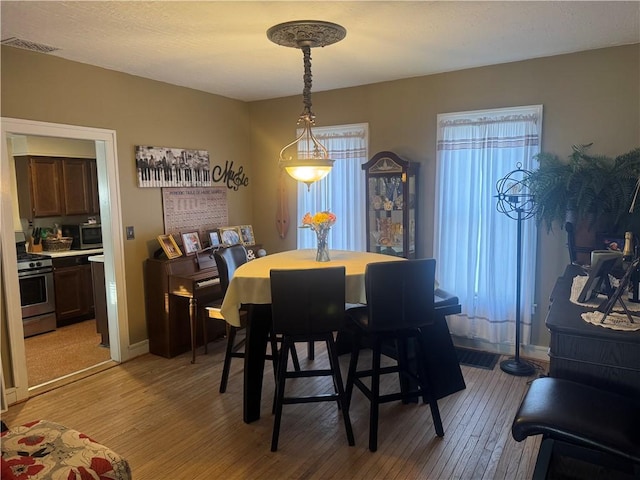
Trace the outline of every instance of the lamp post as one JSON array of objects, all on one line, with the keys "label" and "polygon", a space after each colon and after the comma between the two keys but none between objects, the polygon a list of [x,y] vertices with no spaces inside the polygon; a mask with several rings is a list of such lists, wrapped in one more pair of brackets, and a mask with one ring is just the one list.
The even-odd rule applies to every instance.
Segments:
[{"label": "lamp post", "polygon": [[517,169],[510,172],[496,183],[498,193],[496,197],[498,201],[496,207],[499,212],[505,214],[510,218],[517,220],[517,264],[515,336],[515,357],[500,362],[500,368],[507,373],[518,376],[528,376],[534,374],[535,370],[533,365],[521,359],[519,354],[520,346],[521,300],[522,252],[522,222],[534,216],[534,199],[532,194],[528,193],[528,188],[525,181],[532,173],[522,169],[522,163],[517,163]]}]

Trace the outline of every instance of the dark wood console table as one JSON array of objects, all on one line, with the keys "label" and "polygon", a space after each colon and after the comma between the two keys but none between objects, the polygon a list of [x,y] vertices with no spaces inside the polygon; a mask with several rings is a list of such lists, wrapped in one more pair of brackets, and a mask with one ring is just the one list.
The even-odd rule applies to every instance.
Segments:
[{"label": "dark wood console table", "polygon": [[569,265],[566,269],[563,276],[559,277],[551,294],[551,304],[546,320],[546,325],[550,332],[551,338],[549,351],[550,361],[550,376],[572,380],[624,395],[640,398],[640,331],[621,331],[590,324],[581,318],[581,313],[594,310],[572,303],[570,297],[572,283],[575,276],[585,274],[579,266]]}]

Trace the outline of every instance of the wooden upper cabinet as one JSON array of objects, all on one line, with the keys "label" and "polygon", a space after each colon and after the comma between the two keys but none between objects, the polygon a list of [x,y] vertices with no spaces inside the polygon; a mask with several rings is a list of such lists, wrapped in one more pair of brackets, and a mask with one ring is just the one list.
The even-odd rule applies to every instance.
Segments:
[{"label": "wooden upper cabinet", "polygon": [[41,217],[48,217],[72,215],[99,214],[99,205],[97,185],[97,172],[95,159],[62,158],[38,156],[16,156],[15,161],[19,208],[21,217],[31,219]]},{"label": "wooden upper cabinet", "polygon": [[61,162],[62,179],[63,187],[62,191],[63,195],[64,214],[69,215],[75,215],[90,214],[90,183],[89,162],[84,159],[73,159],[63,158]]},{"label": "wooden upper cabinet", "polygon": [[59,159],[47,157],[16,157],[16,173],[19,207],[21,217],[27,218],[55,216],[62,216],[64,211],[61,190]]},{"label": "wooden upper cabinet", "polygon": [[88,160],[89,168],[89,185],[88,183],[90,194],[89,193],[90,201],[90,209],[89,214],[93,214],[100,215],[100,207],[98,186],[97,161],[93,159]]}]

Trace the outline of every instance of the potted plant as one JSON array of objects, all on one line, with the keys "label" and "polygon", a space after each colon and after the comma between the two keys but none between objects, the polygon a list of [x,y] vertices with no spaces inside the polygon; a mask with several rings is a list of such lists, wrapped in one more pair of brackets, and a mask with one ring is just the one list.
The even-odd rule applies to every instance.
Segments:
[{"label": "potted plant", "polygon": [[[569,233],[575,236],[575,244],[583,245],[577,249],[587,252],[596,247],[595,242],[596,232],[622,233],[628,231],[634,232],[636,238],[640,237],[640,194],[634,212],[630,211],[640,179],[640,147],[614,158],[589,154],[588,149],[593,144],[572,146],[573,152],[567,161],[560,160],[557,155],[543,152],[536,156],[540,166],[527,179],[528,190],[534,197],[534,213],[539,224],[544,224],[548,232],[553,229],[553,224],[557,223],[562,227],[566,226]],[[570,235],[570,248],[573,239]]]}]

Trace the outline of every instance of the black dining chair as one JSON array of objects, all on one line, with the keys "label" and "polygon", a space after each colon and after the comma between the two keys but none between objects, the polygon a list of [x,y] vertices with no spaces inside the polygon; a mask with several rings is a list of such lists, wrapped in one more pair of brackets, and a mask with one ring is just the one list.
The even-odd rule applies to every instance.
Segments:
[{"label": "black dining chair", "polygon": [[[282,336],[282,346],[279,354],[275,401],[275,415],[271,447],[271,451],[277,451],[282,414],[283,405],[316,402],[335,401],[342,413],[349,445],[353,446],[355,442],[349,415],[346,395],[343,385],[334,337],[334,332],[340,329],[345,320],[345,267],[330,267],[326,268],[284,270],[276,269],[270,271],[273,332]],[[325,341],[329,360],[329,369],[314,368],[297,371],[288,371],[288,357],[294,350],[295,342]],[[285,388],[286,380],[292,378],[305,378],[331,376],[333,381],[333,393],[318,394],[303,396],[285,396]]]},{"label": "black dining chair", "polygon": [[[366,306],[348,310],[347,317],[353,324],[353,344],[346,386],[347,400],[351,401],[354,386],[358,387],[370,402],[369,437],[369,449],[373,452],[377,450],[379,408],[380,404],[400,400],[406,403],[419,397],[430,406],[436,434],[441,437],[444,433],[436,398],[427,372],[421,328],[432,324],[436,318],[434,308],[435,259],[421,259],[419,260],[395,261],[368,264],[365,271]],[[399,392],[380,394],[380,377],[387,374],[398,374],[400,378]],[[364,342],[372,347],[372,368],[365,370],[357,371],[359,354]],[[381,358],[383,354],[395,359],[394,365],[381,367]],[[370,387],[363,381],[364,377],[370,377]]]},{"label": "black dining chair", "polygon": [[[217,249],[214,253],[214,257],[218,271],[222,295],[221,298],[205,306],[209,318],[224,320],[220,310],[224,296],[231,280],[237,268],[249,261],[247,251],[243,245],[238,244]],[[245,327],[248,312],[244,309],[239,311],[242,327],[237,327],[226,323],[226,333],[227,341],[219,392],[224,393],[227,387],[232,358],[244,358],[244,353],[241,349],[245,346],[245,337],[236,343],[237,332]],[[276,368],[277,337],[271,334],[269,340],[272,353],[264,358],[274,361],[274,375]],[[208,340],[206,318],[203,324],[204,343],[206,347]],[[300,369],[296,351],[292,355],[295,368]]]}]

